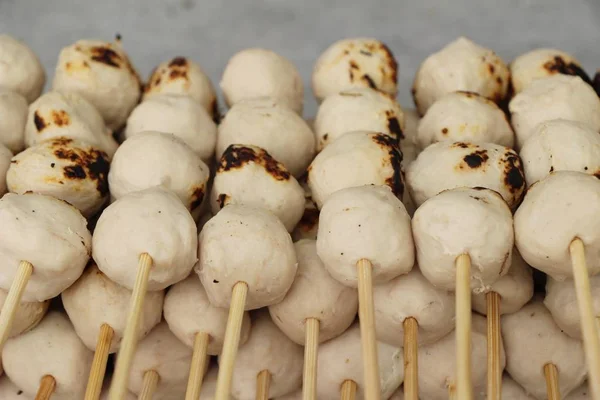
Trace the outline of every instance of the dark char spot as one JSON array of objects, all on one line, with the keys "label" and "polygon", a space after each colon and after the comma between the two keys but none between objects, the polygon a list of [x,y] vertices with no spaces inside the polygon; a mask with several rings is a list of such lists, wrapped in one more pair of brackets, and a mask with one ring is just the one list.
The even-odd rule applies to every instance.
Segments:
[{"label": "dark char spot", "polygon": [[393,175],[386,180],[386,184],[391,188],[393,193],[400,199],[402,198],[404,190],[404,183],[401,166],[403,158],[402,153],[398,146],[397,142],[390,136],[383,134],[377,134],[373,136],[374,142],[387,149],[390,159],[391,166],[393,170]]},{"label": "dark char spot", "polygon": [[36,110],[33,117],[34,123],[38,132],[41,132],[46,126],[46,124],[43,118],[39,115],[37,110]]},{"label": "dark char spot", "polygon": [[120,55],[113,50],[107,47],[101,46],[91,47],[91,52],[92,54],[91,59],[109,66],[117,68],[120,68],[120,62],[122,62]]},{"label": "dark char spot", "polygon": [[364,74],[362,77],[362,79],[366,81],[369,87],[373,89],[376,89],[377,87],[372,79],[368,74]]},{"label": "dark char spot", "polygon": [[254,148],[238,145],[230,145],[226,150],[221,158],[217,173],[227,171],[234,169],[242,168],[245,164],[252,163],[258,164],[264,167],[267,172],[275,179],[281,181],[285,181],[290,179],[291,175],[286,168],[263,149],[258,148]]},{"label": "dark char spot", "polygon": [[523,193],[525,182],[524,174],[520,158],[515,152],[511,150],[505,154],[504,164],[506,169],[504,170],[505,176],[504,180],[510,192],[514,194],[519,192]]},{"label": "dark char spot", "polygon": [[223,193],[222,193],[218,195],[217,200],[218,205],[219,203],[219,207],[220,209],[224,208],[228,201],[229,197],[227,194]]},{"label": "dark char spot", "polygon": [[82,166],[78,165],[74,165],[76,166],[70,166],[64,167],[64,176],[71,179],[85,179],[87,176]]},{"label": "dark char spot", "polygon": [[555,73],[578,76],[588,84],[592,85],[592,81],[584,70],[580,66],[573,62],[567,63],[565,61],[561,56],[555,56],[553,59],[545,63],[543,67],[550,72]]},{"label": "dark char spot", "polygon": [[477,150],[472,153],[467,155],[463,158],[464,162],[471,168],[474,169],[479,167],[485,163],[489,158],[489,157],[486,150]]},{"label": "dark char spot", "polygon": [[219,281],[215,279],[213,279],[213,283],[219,283]]},{"label": "dark char spot", "polygon": [[443,135],[446,135],[448,132],[448,128],[443,128],[441,131]]},{"label": "dark char spot", "polygon": [[72,165],[64,166],[64,176],[69,179],[84,179],[88,177],[96,183],[96,187],[101,196],[107,195],[109,190],[108,185],[108,181],[109,163],[107,154],[105,152],[91,148],[81,148],[70,145],[73,140],[66,138],[58,138],[52,141],[51,145],[54,150],[54,155],[59,159],[72,161]]},{"label": "dark char spot", "polygon": [[192,191],[191,201],[190,206],[190,210],[193,210],[197,208],[202,203],[204,196],[204,185],[200,185],[202,186],[195,187]]},{"label": "dark char spot", "polygon": [[169,64],[170,67],[179,66],[179,67],[186,66],[187,64],[187,60],[183,57],[180,56],[178,57],[173,58]]},{"label": "dark char spot", "polygon": [[392,110],[389,110],[385,112],[388,120],[388,128],[391,134],[393,134],[396,138],[398,140],[404,139],[403,131],[402,130],[399,122],[397,118]]}]

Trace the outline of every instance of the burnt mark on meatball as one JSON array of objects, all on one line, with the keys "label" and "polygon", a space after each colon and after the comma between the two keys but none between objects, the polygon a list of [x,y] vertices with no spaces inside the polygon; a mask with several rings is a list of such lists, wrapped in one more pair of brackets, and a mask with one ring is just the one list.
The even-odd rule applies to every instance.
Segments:
[{"label": "burnt mark on meatball", "polygon": [[195,209],[202,204],[203,198],[204,200],[205,190],[205,186],[203,183],[203,185],[192,188],[191,195],[190,210],[194,210]]},{"label": "burnt mark on meatball", "polygon": [[447,129],[449,128],[445,127],[441,130],[441,132],[443,135],[447,135],[449,130]]},{"label": "burnt mark on meatball", "polygon": [[391,166],[393,171],[392,176],[386,179],[386,184],[391,188],[393,193],[400,199],[402,198],[404,191],[404,183],[401,165],[402,163],[403,157],[402,153],[394,139],[387,135],[379,133],[373,136],[373,141],[382,147],[388,152]]},{"label": "burnt mark on meatball", "polygon": [[97,62],[102,63],[111,67],[120,68],[123,61],[122,57],[118,53],[112,49],[108,47],[104,46],[95,46],[90,49],[91,55],[91,59]]},{"label": "burnt mark on meatball", "polygon": [[557,55],[551,60],[543,64],[543,68],[552,74],[560,74],[578,76],[588,84],[592,85],[592,81],[585,71],[577,64],[573,62],[566,62],[562,57]]},{"label": "burnt mark on meatball", "polygon": [[393,110],[387,110],[385,113],[387,118],[388,124],[387,123],[389,131],[396,137],[397,141],[398,140],[404,139],[404,135],[401,127],[397,117],[396,116]]},{"label": "burnt mark on meatball", "polygon": [[481,97],[477,93],[469,91],[458,91],[456,92],[462,94],[468,98],[470,98]]},{"label": "burnt mark on meatball", "polygon": [[219,209],[223,209],[227,204],[229,200],[230,196],[224,193],[220,193],[217,198],[217,202],[219,206]]},{"label": "burnt mark on meatball", "polygon": [[475,150],[475,151],[465,156],[463,160],[470,168],[475,169],[479,168],[486,163],[489,159],[489,157],[486,150]]},{"label": "burnt mark on meatball", "polygon": [[53,140],[50,144],[56,157],[62,160],[67,160],[72,163],[62,168],[64,177],[70,180],[80,180],[88,178],[96,183],[96,188],[101,196],[105,196],[109,193],[108,182],[109,163],[107,153],[90,147],[83,148],[70,145],[73,139],[63,138],[58,138]]},{"label": "burnt mark on meatball", "polygon": [[504,181],[507,187],[512,194],[517,194],[522,195],[525,184],[525,179],[521,161],[518,155],[514,151],[510,150],[505,153],[502,161],[504,165]]},{"label": "burnt mark on meatball", "polygon": [[359,65],[353,60],[349,60],[349,67],[350,65],[349,72],[349,77],[351,82],[354,82],[354,73],[355,71],[359,71],[360,69]]},{"label": "burnt mark on meatball", "polygon": [[474,147],[474,146],[468,143],[462,142],[456,142],[452,144],[453,149],[454,148],[460,148],[465,149],[469,148]]},{"label": "burnt mark on meatball", "polygon": [[469,197],[477,201],[484,202],[482,203],[489,204],[488,200],[486,198],[477,196],[470,195]]},{"label": "burnt mark on meatball", "polygon": [[380,43],[380,48],[383,52],[384,53],[387,64],[390,70],[390,78],[392,82],[396,83],[397,81],[398,65],[396,60],[392,52],[389,48],[388,46],[383,43]]},{"label": "burnt mark on meatball", "polygon": [[188,61],[183,57],[179,56],[172,59],[169,64],[169,67],[182,67],[187,65]]},{"label": "burnt mark on meatball", "polygon": [[39,114],[37,110],[34,113],[33,117],[33,121],[35,125],[38,132],[39,132],[43,131],[46,127],[47,125],[45,121],[41,115]]},{"label": "burnt mark on meatball", "polygon": [[600,170],[596,171],[593,175],[597,178],[600,179]]},{"label": "burnt mark on meatball", "polygon": [[216,173],[242,168],[245,164],[254,163],[263,166],[266,171],[275,179],[279,181],[286,181],[290,179],[291,175],[284,165],[276,160],[265,150],[257,147],[253,148],[239,145],[230,145],[226,150],[220,160],[220,164]]},{"label": "burnt mark on meatball", "polygon": [[371,77],[367,74],[365,74],[360,78],[364,80],[371,89],[377,89],[377,87],[375,83]]},{"label": "burnt mark on meatball", "polygon": [[492,63],[488,63],[487,66],[489,72],[492,76],[495,72],[495,67]]},{"label": "burnt mark on meatball", "polygon": [[51,112],[52,122],[56,125],[60,127],[69,125],[70,123],[70,119],[69,115],[66,111],[62,110],[52,110]]},{"label": "burnt mark on meatball", "polygon": [[371,57],[373,55],[372,52],[362,49],[358,51],[360,52],[359,53],[368,57]]},{"label": "burnt mark on meatball", "polygon": [[600,70],[598,70],[595,75],[592,83],[592,87],[593,87],[597,95],[600,97]]}]

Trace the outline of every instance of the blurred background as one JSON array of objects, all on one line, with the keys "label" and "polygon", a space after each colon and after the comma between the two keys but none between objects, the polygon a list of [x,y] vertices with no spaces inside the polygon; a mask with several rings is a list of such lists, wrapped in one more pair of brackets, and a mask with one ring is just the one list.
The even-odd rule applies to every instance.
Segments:
[{"label": "blurred background", "polygon": [[569,52],[578,58],[591,76],[600,65],[600,0],[413,0],[380,1],[366,0],[268,0],[260,1],[224,0],[0,0],[0,31],[21,38],[39,55],[51,80],[58,54],[61,48],[81,38],[112,40],[117,33],[121,34],[125,48],[144,80],[158,63],[176,55],[187,56],[200,63],[217,86],[229,58],[237,51],[249,47],[264,47],[280,53],[294,62],[303,76],[305,85],[305,117],[315,116],[316,106],[310,87],[310,76],[314,62],[321,52],[333,42],[341,38],[367,36],[382,40],[393,50],[400,67],[399,100],[404,107],[413,107],[410,89],[415,72],[426,56],[462,35],[496,51],[507,62],[525,51],[539,47],[553,47]]}]

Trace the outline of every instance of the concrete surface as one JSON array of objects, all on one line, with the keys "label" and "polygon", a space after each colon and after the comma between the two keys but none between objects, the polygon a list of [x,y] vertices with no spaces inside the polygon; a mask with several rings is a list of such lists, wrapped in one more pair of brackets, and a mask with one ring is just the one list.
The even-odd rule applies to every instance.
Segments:
[{"label": "concrete surface", "polygon": [[600,65],[600,0],[414,0],[380,1],[332,0],[266,0],[262,1],[220,0],[0,0],[0,32],[11,34],[27,42],[39,55],[51,77],[60,48],[82,38],[112,39],[117,32],[123,36],[125,46],[136,66],[145,78],[158,62],[176,55],[188,56],[201,63],[217,85],[228,58],[238,50],[253,46],[269,48],[289,57],[300,69],[306,85],[306,116],[314,115],[316,108],[309,85],[312,66],[317,57],[329,44],[343,37],[374,36],[387,43],[397,57],[400,67],[400,101],[403,106],[413,107],[409,91],[416,68],[424,58],[458,36],[463,35],[495,50],[507,61],[530,49],[543,46],[552,46],[571,53],[581,60],[590,74]]}]

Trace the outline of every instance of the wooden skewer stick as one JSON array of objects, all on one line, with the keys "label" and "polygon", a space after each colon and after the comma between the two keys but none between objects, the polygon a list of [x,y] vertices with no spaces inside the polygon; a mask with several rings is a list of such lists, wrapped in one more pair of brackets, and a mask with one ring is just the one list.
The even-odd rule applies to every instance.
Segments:
[{"label": "wooden skewer stick", "polygon": [[204,332],[199,332],[195,334],[193,352],[185,400],[196,400],[199,398],[206,366],[207,350],[210,337],[208,333]]},{"label": "wooden skewer stick", "polygon": [[359,312],[362,352],[365,382],[365,386],[364,395],[366,399],[373,400],[380,400],[381,396],[378,359],[378,353],[375,329],[374,310],[373,295],[372,266],[371,262],[365,259],[362,259],[357,262],[358,278]]},{"label": "wooden skewer stick", "polygon": [[416,318],[410,317],[403,320],[404,340],[404,394],[405,400],[418,400],[418,324]]},{"label": "wooden skewer stick", "polygon": [[315,318],[308,318],[305,322],[305,337],[304,360],[303,383],[303,400],[316,400],[317,362],[317,357],[319,342],[319,337],[320,321]]},{"label": "wooden skewer stick", "polygon": [[85,400],[98,400],[99,398],[106,370],[109,352],[114,334],[114,330],[107,324],[105,323],[101,326],[97,343],[86,390],[85,396]]},{"label": "wooden skewer stick", "polygon": [[473,396],[471,382],[471,295],[470,281],[471,260],[469,255],[463,254],[458,257],[456,261],[456,358],[456,368],[457,372],[456,389],[457,398],[463,400],[472,400]]},{"label": "wooden skewer stick", "polygon": [[248,285],[244,282],[237,282],[232,289],[232,296],[224,341],[224,345],[219,364],[219,370],[215,395],[215,400],[229,400],[234,363],[237,355],[240,339],[243,317],[248,289]]},{"label": "wooden skewer stick", "polygon": [[271,373],[267,370],[263,370],[257,375],[256,396],[256,400],[269,400],[269,394],[271,378]]},{"label": "wooden skewer stick", "polygon": [[154,394],[156,390],[159,380],[159,376],[157,372],[153,370],[149,370],[144,373],[142,386],[142,390],[138,396],[138,400],[152,400]]},{"label": "wooden skewer stick", "polygon": [[16,274],[10,287],[3,306],[0,312],[0,355],[4,345],[9,336],[18,307],[25,289],[33,271],[33,265],[27,261],[21,261],[16,272]]},{"label": "wooden skewer stick", "polygon": [[593,302],[590,289],[589,276],[585,255],[585,249],[583,241],[577,238],[571,242],[569,248],[573,271],[573,275],[576,292],[581,324],[584,348],[586,355],[586,359],[588,370],[588,380],[590,389],[592,393],[592,398],[596,399],[600,399],[600,343],[594,310]]},{"label": "wooden skewer stick", "polygon": [[546,381],[547,392],[548,400],[560,400],[560,394],[558,380],[558,372],[556,367],[553,363],[549,363],[544,366],[544,373]]},{"label": "wooden skewer stick", "polygon": [[54,392],[56,385],[56,381],[53,376],[49,375],[45,375],[41,380],[39,389],[36,395],[35,400],[49,400]]},{"label": "wooden skewer stick", "polygon": [[501,392],[502,376],[503,370],[501,366],[500,352],[501,340],[500,315],[500,295],[496,292],[489,292],[486,294],[487,308],[487,374],[487,400],[501,400]]},{"label": "wooden skewer stick", "polygon": [[126,394],[130,366],[137,346],[137,335],[141,313],[147,290],[149,275],[153,262],[152,258],[147,252],[140,255],[137,274],[133,289],[128,318],[126,326],[118,355],[112,382],[109,394],[109,400],[122,400]]},{"label": "wooden skewer stick", "polygon": [[341,400],[355,400],[356,396],[357,386],[355,382],[351,380],[345,380],[342,385],[341,390]]}]

